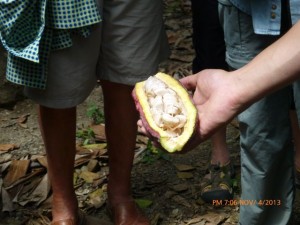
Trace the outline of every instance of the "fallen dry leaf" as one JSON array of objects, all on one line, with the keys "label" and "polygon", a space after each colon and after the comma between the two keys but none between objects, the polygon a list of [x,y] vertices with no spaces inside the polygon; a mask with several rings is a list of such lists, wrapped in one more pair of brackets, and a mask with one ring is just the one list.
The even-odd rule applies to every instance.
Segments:
[{"label": "fallen dry leaf", "polygon": [[12,200],[10,196],[6,190],[7,189],[2,188],[1,192],[2,200],[2,211],[5,212],[11,212],[15,210]]},{"label": "fallen dry leaf", "polygon": [[197,217],[195,218],[194,218],[190,220],[187,220],[189,221],[185,224],[188,225],[205,225],[207,221],[202,218],[204,217]]},{"label": "fallen dry leaf", "polygon": [[202,217],[204,218],[213,225],[215,224],[219,224],[227,219],[229,216],[228,214],[221,212],[208,212]]},{"label": "fallen dry leaf", "polygon": [[98,160],[94,159],[92,159],[88,162],[87,169],[89,172],[93,172],[99,169],[99,165]]},{"label": "fallen dry leaf", "polygon": [[[40,183],[41,179],[40,177],[32,177],[32,179],[28,182],[19,183],[19,185],[15,187],[11,192],[10,190],[10,194],[13,198],[13,202],[18,204],[22,206],[24,206],[28,203],[37,201],[37,199],[33,198],[32,198],[31,194],[38,185]],[[15,190],[17,190],[16,194],[15,191]]]},{"label": "fallen dry leaf", "polygon": [[28,114],[20,116],[17,120],[17,123],[22,124],[26,123],[27,122],[27,118],[28,118],[30,114]]},{"label": "fallen dry leaf", "polygon": [[189,172],[177,172],[177,177],[181,179],[188,179],[193,178],[193,174]]},{"label": "fallen dry leaf", "polygon": [[83,145],[82,147],[86,149],[93,150],[101,150],[106,148],[107,146],[107,144],[105,143],[96,143],[98,144],[93,144]]},{"label": "fallen dry leaf", "polygon": [[0,144],[0,152],[6,152],[16,149],[20,148],[19,147],[19,145],[13,144]]},{"label": "fallen dry leaf", "polygon": [[45,174],[41,181],[32,194],[32,196],[35,196],[39,198],[35,205],[37,206],[45,200],[46,200],[48,196],[51,189],[50,180],[49,182],[48,174]]},{"label": "fallen dry leaf", "polygon": [[147,136],[143,135],[139,135],[141,134],[137,135],[136,141],[137,143],[141,143],[147,145],[147,144],[149,140],[149,138]]},{"label": "fallen dry leaf", "polygon": [[179,195],[176,195],[172,197],[172,200],[179,204],[183,205],[189,208],[191,207],[191,205],[186,199]]},{"label": "fallen dry leaf", "polygon": [[101,176],[101,174],[87,171],[82,171],[79,175],[80,178],[84,179],[87,183],[91,183],[95,180],[100,178]]},{"label": "fallen dry leaf", "polygon": [[48,167],[47,159],[46,156],[41,156],[43,157],[38,157],[36,160],[43,166],[46,168]]},{"label": "fallen dry leaf", "polygon": [[16,120],[15,120],[17,125],[18,125],[23,128],[28,128],[27,123],[26,125],[27,119],[28,118],[30,114],[25,114],[27,115],[18,116],[20,117],[16,118]]},{"label": "fallen dry leaf", "polygon": [[107,198],[107,197],[102,188],[99,188],[97,189],[88,195],[89,197],[88,204],[89,204],[94,207],[97,208],[99,208],[104,205]]},{"label": "fallen dry leaf", "polygon": [[48,175],[46,173],[37,185],[35,185],[33,192],[29,194],[27,200],[23,201],[23,205],[28,203],[29,202],[33,202],[35,206],[39,206],[40,204],[41,203],[47,199],[50,192],[50,183],[48,179]]},{"label": "fallen dry leaf", "polygon": [[11,189],[17,186],[18,185],[23,183],[45,172],[45,169],[43,168],[37,168],[33,170],[29,173],[17,180],[9,186],[5,188],[7,189]]},{"label": "fallen dry leaf", "polygon": [[92,153],[88,154],[87,156],[87,154],[83,155],[78,155],[78,153],[75,157],[75,163],[74,167],[77,167],[86,163],[88,163],[92,156]]},{"label": "fallen dry leaf", "polygon": [[6,154],[5,157],[4,156],[1,160],[0,158],[0,165],[1,163],[0,170],[0,174],[1,174],[8,168],[11,163],[11,161],[12,155],[10,155]]},{"label": "fallen dry leaf", "polygon": [[90,127],[93,131],[95,135],[95,139],[99,141],[106,141],[105,126],[104,124],[101,124],[97,125],[93,125]]},{"label": "fallen dry leaf", "polygon": [[182,172],[194,170],[196,168],[190,165],[182,164],[175,164],[174,166],[176,167],[178,171]]},{"label": "fallen dry leaf", "polygon": [[7,187],[9,186],[22,177],[26,175],[28,169],[30,164],[30,160],[13,160],[10,166],[9,165],[8,174],[5,176],[4,181],[4,186]]},{"label": "fallen dry leaf", "polygon": [[188,190],[189,186],[185,183],[182,183],[172,186],[172,189],[177,192],[180,192]]}]

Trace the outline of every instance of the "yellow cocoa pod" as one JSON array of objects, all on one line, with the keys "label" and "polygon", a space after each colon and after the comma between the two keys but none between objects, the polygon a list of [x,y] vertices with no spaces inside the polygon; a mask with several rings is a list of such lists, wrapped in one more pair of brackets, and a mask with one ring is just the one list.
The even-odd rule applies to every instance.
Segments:
[{"label": "yellow cocoa pod", "polygon": [[158,73],[155,75],[150,77],[146,80],[136,84],[132,94],[135,101],[136,107],[139,112],[144,125],[149,134],[156,139],[163,148],[169,152],[181,151],[197,129],[198,119],[197,111],[187,90],[182,86],[180,82],[169,75],[162,73]]}]

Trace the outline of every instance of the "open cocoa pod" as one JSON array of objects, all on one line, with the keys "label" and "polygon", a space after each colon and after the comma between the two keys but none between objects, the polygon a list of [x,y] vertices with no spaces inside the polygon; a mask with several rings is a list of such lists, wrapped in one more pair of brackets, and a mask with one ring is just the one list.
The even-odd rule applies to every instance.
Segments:
[{"label": "open cocoa pod", "polygon": [[156,139],[163,148],[169,152],[183,151],[184,147],[193,136],[197,130],[198,118],[197,110],[193,103],[188,91],[181,85],[181,83],[169,75],[162,73],[158,73],[155,75],[150,77],[146,80],[136,84],[132,94],[135,101],[136,107],[140,114],[141,119],[145,128],[152,138]]}]

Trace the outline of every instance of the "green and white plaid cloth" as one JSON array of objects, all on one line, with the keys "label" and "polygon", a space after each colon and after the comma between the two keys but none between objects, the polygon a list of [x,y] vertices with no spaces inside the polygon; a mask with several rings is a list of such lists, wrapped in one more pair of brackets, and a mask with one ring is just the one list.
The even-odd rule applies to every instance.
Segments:
[{"label": "green and white plaid cloth", "polygon": [[44,89],[47,77],[47,63],[50,51],[66,48],[72,46],[71,34],[74,33],[87,37],[90,33],[91,25],[101,22],[100,14],[95,0],[0,0],[0,39],[3,45],[8,52],[6,79],[14,83],[24,85],[30,87]]}]

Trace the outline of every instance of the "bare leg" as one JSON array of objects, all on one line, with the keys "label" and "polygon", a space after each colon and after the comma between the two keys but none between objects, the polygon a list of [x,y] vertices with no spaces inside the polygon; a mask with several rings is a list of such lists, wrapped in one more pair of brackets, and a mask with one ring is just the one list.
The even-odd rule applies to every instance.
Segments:
[{"label": "bare leg", "polygon": [[132,87],[126,85],[118,84],[106,81],[101,81],[104,98],[104,109],[107,140],[109,151],[109,168],[110,170],[108,186],[108,192],[110,203],[128,201],[131,197],[131,188],[130,179],[136,141],[138,115],[131,95]]},{"label": "bare leg", "polygon": [[136,110],[134,102],[131,94],[133,87],[126,85],[113,83],[108,81],[101,81],[104,99],[104,105],[105,123],[109,157],[109,166],[108,197],[109,208],[111,211],[115,225],[129,225],[133,224],[140,225],[150,225],[149,221],[140,212],[137,208],[133,200],[131,193],[131,183],[130,181],[134,155],[134,150],[136,141],[138,113]]},{"label": "bare leg", "polygon": [[226,140],[226,128],[227,127],[223,128],[214,134],[211,139],[212,143],[211,162],[212,164],[217,165],[217,164],[224,165],[228,164],[228,163],[230,160],[230,155],[229,151],[227,147]]},{"label": "bare leg", "polygon": [[234,176],[234,171],[232,165],[230,162],[230,154],[226,142],[226,126],[213,135],[211,139],[212,142],[211,161],[208,172],[204,177],[202,184],[201,195],[202,199],[206,202],[211,203],[216,199],[231,199],[233,196],[233,191],[230,179]]},{"label": "bare leg", "polygon": [[73,186],[73,173],[74,167],[75,145],[76,119],[76,108],[62,109],[54,109],[41,106],[39,108],[39,117],[40,127],[46,150],[48,165],[48,174],[51,181],[53,193],[52,211],[53,221],[69,218],[76,218],[77,212],[77,201]]}]

